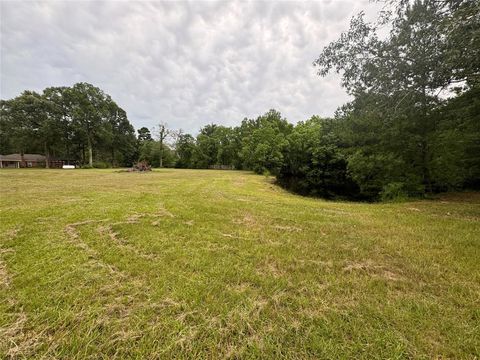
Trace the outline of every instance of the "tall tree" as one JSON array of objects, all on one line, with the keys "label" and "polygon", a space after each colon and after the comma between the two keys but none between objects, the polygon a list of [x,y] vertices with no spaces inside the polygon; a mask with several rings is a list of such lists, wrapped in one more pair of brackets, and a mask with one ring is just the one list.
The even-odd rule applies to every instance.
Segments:
[{"label": "tall tree", "polygon": [[180,134],[176,140],[175,148],[178,158],[175,166],[179,168],[192,168],[195,166],[194,161],[194,156],[196,149],[195,139],[192,135],[188,134]]},{"label": "tall tree", "polygon": [[69,94],[69,88],[65,87],[50,87],[43,90],[43,95],[50,105],[49,108],[50,116],[55,117],[57,126],[56,130],[58,137],[58,145],[61,148],[59,152],[63,155],[65,159],[70,160],[72,156],[72,144],[75,134],[72,125],[72,117],[70,105],[71,105]]},{"label": "tall tree", "polygon": [[243,168],[253,170],[258,173],[270,172],[276,175],[280,169],[283,162],[283,153],[284,149],[287,144],[286,138],[291,132],[294,127],[285,120],[277,110],[271,110],[254,120],[245,119],[242,123],[240,134],[242,134],[243,144],[240,156],[241,156],[243,164]]},{"label": "tall tree", "polygon": [[353,197],[358,195],[358,189],[354,182],[348,177],[345,155],[342,151],[337,128],[340,124],[334,119],[323,119],[315,116],[305,122],[299,122],[287,139],[288,143],[283,152],[284,160],[278,175],[279,182],[290,189],[303,194],[320,196],[328,198],[343,196]]},{"label": "tall tree", "polygon": [[[438,171],[434,174],[435,159],[446,150],[434,145],[439,123],[435,112],[448,96],[456,96],[451,92],[453,84],[462,84],[464,91],[476,86],[479,73],[478,61],[479,27],[478,3],[466,0],[454,1],[417,0],[412,2],[403,0],[396,3],[396,10],[381,18],[380,23],[366,23],[362,13],[352,20],[349,30],[341,35],[339,39],[328,45],[314,63],[322,76],[333,70],[342,74],[342,84],[355,99],[343,112],[345,136],[349,141],[348,166],[351,175],[367,193],[378,193],[382,189],[403,187],[408,193],[419,193],[433,190],[439,183]],[[379,26],[390,24],[391,30],[387,37],[378,36]],[[441,157],[455,163],[458,159],[451,155]],[[464,52],[469,61],[464,61],[457,55]],[[451,39],[459,39],[460,34],[466,38],[457,43]],[[450,141],[462,141],[458,138],[450,137]],[[466,44],[472,45],[473,49],[467,49]]]},{"label": "tall tree", "polygon": [[215,133],[219,125],[213,124],[208,124],[201,128],[199,133],[196,139],[196,144],[195,163],[196,167],[201,168],[208,168],[209,166],[217,164],[217,157],[219,145],[218,141],[215,137]]},{"label": "tall tree", "polygon": [[147,127],[143,127],[139,129],[138,128],[137,133],[138,133],[137,138],[140,142],[147,141],[151,141],[152,139],[151,133],[149,129]]},{"label": "tall tree", "polygon": [[107,109],[107,120],[105,124],[106,134],[104,138],[108,139],[111,157],[110,160],[112,168],[117,165],[116,158],[117,154],[123,154],[122,161],[124,163],[131,163],[132,161],[131,157],[135,150],[136,144],[135,132],[133,127],[129,122],[125,111],[118,106],[115,102],[108,98]]},{"label": "tall tree", "polygon": [[159,122],[157,130],[156,128],[156,133],[157,139],[159,143],[159,167],[161,168],[163,167],[163,163],[165,151],[164,146],[165,148],[165,143],[166,139],[170,136],[170,131],[167,127],[167,124],[164,122]]},{"label": "tall tree", "polygon": [[88,83],[76,83],[71,89],[73,120],[74,125],[76,129],[84,138],[86,142],[88,155],[88,165],[93,167],[93,147],[97,136],[101,129],[103,121],[105,120],[107,112],[106,102],[109,97],[100,89]]},{"label": "tall tree", "polygon": [[53,105],[43,95],[30,91],[25,91],[19,96],[9,101],[4,103],[6,105],[4,110],[9,120],[9,127],[13,140],[14,147],[23,154],[29,148],[36,147],[45,153],[46,159],[45,165],[48,169],[50,161],[50,154],[53,146],[59,142],[60,119],[55,113]]}]

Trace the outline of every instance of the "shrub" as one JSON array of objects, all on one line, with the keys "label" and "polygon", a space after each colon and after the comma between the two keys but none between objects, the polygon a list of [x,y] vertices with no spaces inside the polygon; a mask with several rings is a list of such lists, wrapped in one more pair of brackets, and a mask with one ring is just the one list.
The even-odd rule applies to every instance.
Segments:
[{"label": "shrub", "polygon": [[401,182],[391,182],[384,186],[380,194],[381,200],[384,201],[400,201],[404,200],[408,198],[408,193],[405,189],[405,184]]},{"label": "shrub", "polygon": [[112,166],[108,163],[103,161],[97,161],[93,163],[93,168],[102,169],[110,168]]}]

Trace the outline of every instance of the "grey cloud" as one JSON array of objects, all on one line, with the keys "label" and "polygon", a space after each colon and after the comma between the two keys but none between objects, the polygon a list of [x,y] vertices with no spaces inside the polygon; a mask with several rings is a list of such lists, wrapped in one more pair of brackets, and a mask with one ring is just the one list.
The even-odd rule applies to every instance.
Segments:
[{"label": "grey cloud", "polygon": [[114,2],[17,2],[1,1],[1,98],[12,98],[27,88],[39,91],[48,86],[70,85],[79,81],[89,82],[105,90],[128,112],[130,119],[136,127],[152,127],[159,121],[165,121],[171,126],[195,133],[203,125],[212,122],[230,125],[238,124],[244,117],[254,117],[274,107],[292,122],[304,120],[313,115],[331,116],[336,108],[348,100],[336,73],[323,79],[317,76],[311,64],[326,44],[338,37],[341,31],[347,28],[351,16],[363,9],[372,18],[378,10],[377,4],[352,0],[344,1],[337,0],[317,2]]}]

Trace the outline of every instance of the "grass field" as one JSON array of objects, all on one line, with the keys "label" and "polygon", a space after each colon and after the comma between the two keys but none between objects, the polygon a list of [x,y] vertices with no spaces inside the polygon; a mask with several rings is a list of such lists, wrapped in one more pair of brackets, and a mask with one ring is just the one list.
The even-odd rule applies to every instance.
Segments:
[{"label": "grass field", "polygon": [[369,204],[326,201],[296,196],[276,187],[270,179],[245,172],[227,171],[162,170],[151,173],[123,173],[112,170],[6,170],[0,172],[1,192],[0,289],[0,358],[124,359],[129,358],[285,358],[294,359],[391,358],[433,358],[477,359],[480,352],[480,193],[454,194],[436,200],[391,204]]}]

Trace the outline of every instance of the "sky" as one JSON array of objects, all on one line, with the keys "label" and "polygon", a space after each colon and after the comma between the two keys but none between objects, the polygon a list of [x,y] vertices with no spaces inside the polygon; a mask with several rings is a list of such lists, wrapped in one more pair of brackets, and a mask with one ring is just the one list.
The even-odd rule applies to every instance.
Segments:
[{"label": "sky", "polygon": [[348,28],[351,17],[363,10],[369,19],[374,19],[379,9],[378,4],[356,0],[327,0],[315,2],[258,1],[250,2],[221,2],[67,1],[23,2],[2,0],[0,18],[0,61],[0,93],[2,100],[18,96],[24,90],[41,91],[48,86],[70,86],[77,82],[88,82],[104,90],[127,112],[129,119],[136,128],[144,126],[151,128],[160,122],[167,123],[170,128],[179,129],[196,134],[201,127],[210,123],[235,126],[245,117],[254,118],[274,108],[292,123],[308,119],[313,115],[332,116],[336,108],[350,99],[340,85],[340,75],[333,73],[321,79],[312,64],[327,44],[335,40]]}]

